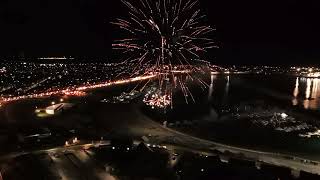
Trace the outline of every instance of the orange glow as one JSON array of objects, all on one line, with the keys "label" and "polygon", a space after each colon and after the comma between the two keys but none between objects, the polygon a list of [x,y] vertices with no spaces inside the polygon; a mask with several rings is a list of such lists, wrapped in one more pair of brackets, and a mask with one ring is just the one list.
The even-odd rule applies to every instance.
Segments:
[{"label": "orange glow", "polygon": [[77,96],[79,97],[87,95],[84,91],[93,89],[98,88],[106,87],[114,85],[126,84],[128,83],[146,80],[149,79],[156,77],[156,75],[150,74],[152,75],[147,75],[135,77],[127,79],[117,80],[115,81],[111,81],[104,83],[92,85],[88,85],[75,88],[68,88],[60,90],[54,91],[45,92],[37,94],[33,94],[20,96],[11,97],[3,98],[0,97],[0,108],[3,104],[21,100],[27,99],[42,98],[49,97],[49,96],[62,94],[68,96]]}]

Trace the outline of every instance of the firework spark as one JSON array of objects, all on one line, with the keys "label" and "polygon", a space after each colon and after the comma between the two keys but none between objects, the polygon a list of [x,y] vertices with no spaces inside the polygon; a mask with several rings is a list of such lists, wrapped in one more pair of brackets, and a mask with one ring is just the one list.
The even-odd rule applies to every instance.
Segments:
[{"label": "firework spark", "polygon": [[172,87],[180,86],[186,97],[189,93],[192,96],[188,88],[183,81],[175,76],[178,72],[184,72],[191,76],[190,74],[195,71],[199,71],[199,64],[210,64],[200,58],[208,49],[217,47],[215,42],[206,36],[215,29],[209,26],[205,25],[205,15],[201,14],[198,0],[122,0],[123,4],[130,10],[126,18],[118,18],[113,24],[124,30],[126,38],[114,41],[113,49],[121,50],[126,57],[124,63],[128,68],[128,73],[132,76],[140,74],[152,74],[158,77],[160,90],[167,91],[168,89],[162,85],[170,78],[173,85]]},{"label": "firework spark", "polygon": [[171,105],[172,105],[172,94],[170,91],[166,92],[163,92],[158,89],[152,89],[154,90],[150,90],[146,93],[144,98],[143,101],[146,105],[152,107],[152,109],[157,108],[162,108],[160,109],[166,108]]}]

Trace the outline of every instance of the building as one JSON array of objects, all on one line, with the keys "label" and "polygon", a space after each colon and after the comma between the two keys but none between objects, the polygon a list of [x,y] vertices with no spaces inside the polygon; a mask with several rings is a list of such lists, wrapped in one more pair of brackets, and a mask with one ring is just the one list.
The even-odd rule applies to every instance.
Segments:
[{"label": "building", "polygon": [[61,103],[57,104],[50,106],[45,109],[45,112],[50,115],[53,115],[58,113],[64,110],[71,108],[73,105],[69,103]]}]

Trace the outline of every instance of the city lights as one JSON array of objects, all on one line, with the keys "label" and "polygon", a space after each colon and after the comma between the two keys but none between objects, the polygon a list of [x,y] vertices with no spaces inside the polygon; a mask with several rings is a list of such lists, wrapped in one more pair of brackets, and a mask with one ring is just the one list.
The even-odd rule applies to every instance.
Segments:
[{"label": "city lights", "polygon": [[[133,82],[141,81],[153,78],[156,76],[154,75],[147,75],[143,76],[140,76],[127,79],[112,81],[111,81],[104,83],[99,84],[82,86],[74,89],[69,88],[58,91],[47,92],[43,93],[35,94],[21,96],[2,98],[0,98],[0,105],[5,103],[26,99],[43,98],[48,97],[53,95],[57,95],[76,96],[84,96],[87,94],[83,91],[85,91],[97,88],[101,88],[116,85],[125,84]],[[52,106],[56,102],[51,102]]]}]

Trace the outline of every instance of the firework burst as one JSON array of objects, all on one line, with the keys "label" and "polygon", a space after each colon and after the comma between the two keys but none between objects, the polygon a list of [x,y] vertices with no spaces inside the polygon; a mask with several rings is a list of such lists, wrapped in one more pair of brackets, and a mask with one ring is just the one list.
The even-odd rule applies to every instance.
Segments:
[{"label": "firework burst", "polygon": [[166,108],[171,105],[172,105],[172,92],[170,91],[161,91],[158,89],[151,89],[146,93],[144,98],[143,101],[146,105],[152,107],[152,109],[157,108]]},{"label": "firework burst", "polygon": [[217,47],[214,41],[205,36],[216,29],[209,26],[205,25],[205,15],[201,14],[198,0],[122,0],[123,4],[129,9],[127,18],[118,18],[113,24],[124,30],[126,38],[114,41],[113,49],[121,50],[126,59],[123,63],[128,67],[126,72],[133,76],[140,74],[153,74],[159,79],[159,90],[168,91],[165,81],[173,82],[171,87],[176,87],[178,84],[187,96],[190,92],[181,79],[177,78],[176,74],[186,73],[191,77],[191,73],[195,71],[199,71],[201,66],[210,64],[208,62],[201,59],[201,57],[208,49]]}]

